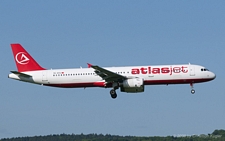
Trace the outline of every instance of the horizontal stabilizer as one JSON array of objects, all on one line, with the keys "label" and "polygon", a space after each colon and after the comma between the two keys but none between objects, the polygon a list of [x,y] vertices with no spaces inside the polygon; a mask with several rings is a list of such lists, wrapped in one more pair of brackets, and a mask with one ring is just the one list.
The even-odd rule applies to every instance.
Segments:
[{"label": "horizontal stabilizer", "polygon": [[16,71],[9,71],[12,72],[14,74],[23,76],[24,77],[32,77],[32,76],[27,74]]}]

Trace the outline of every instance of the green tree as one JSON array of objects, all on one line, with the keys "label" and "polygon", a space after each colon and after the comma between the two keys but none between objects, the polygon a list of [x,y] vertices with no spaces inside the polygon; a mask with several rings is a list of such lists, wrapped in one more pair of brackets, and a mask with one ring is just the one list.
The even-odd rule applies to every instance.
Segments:
[{"label": "green tree", "polygon": [[222,135],[222,137],[225,137],[225,130],[221,129],[220,130],[216,130],[211,134],[216,135]]}]

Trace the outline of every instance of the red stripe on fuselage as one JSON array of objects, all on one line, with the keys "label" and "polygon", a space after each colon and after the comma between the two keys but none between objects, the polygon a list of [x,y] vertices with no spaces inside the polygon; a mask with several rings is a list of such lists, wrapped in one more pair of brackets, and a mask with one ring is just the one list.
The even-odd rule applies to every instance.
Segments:
[{"label": "red stripe on fuselage", "polygon": [[[206,82],[214,79],[204,79],[198,78],[200,79],[182,79],[166,80],[146,80],[144,81],[144,85],[159,85],[176,84],[184,84],[197,83]],[[103,82],[92,82],[88,83],[73,83],[57,84],[44,84],[42,85],[48,86],[64,88],[76,88],[93,87],[105,87],[105,83]],[[109,84],[107,87],[111,87]]]},{"label": "red stripe on fuselage", "polygon": [[63,84],[44,84],[42,85],[55,87],[66,88],[77,88],[92,87],[99,87],[93,84],[95,83],[67,83]]},{"label": "red stripe on fuselage", "polygon": [[144,81],[144,84],[147,85],[153,85],[168,84],[185,84],[196,83],[200,83],[210,81],[214,79],[204,79],[198,78],[200,79],[182,79],[168,80],[148,80]]}]

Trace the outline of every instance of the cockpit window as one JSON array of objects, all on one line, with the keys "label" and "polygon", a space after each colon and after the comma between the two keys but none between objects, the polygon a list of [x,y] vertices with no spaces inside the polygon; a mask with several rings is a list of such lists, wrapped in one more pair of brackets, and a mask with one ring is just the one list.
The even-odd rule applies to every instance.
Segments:
[{"label": "cockpit window", "polygon": [[208,69],[204,68],[202,68],[201,71],[210,71]]}]

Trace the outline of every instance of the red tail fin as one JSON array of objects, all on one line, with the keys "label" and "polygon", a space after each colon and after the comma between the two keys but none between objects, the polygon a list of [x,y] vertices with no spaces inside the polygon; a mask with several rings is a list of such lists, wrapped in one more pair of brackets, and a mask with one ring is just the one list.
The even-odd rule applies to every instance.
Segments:
[{"label": "red tail fin", "polygon": [[13,53],[15,61],[17,66],[18,72],[32,71],[39,70],[46,70],[40,66],[32,57],[20,44],[11,44],[11,46]]}]

